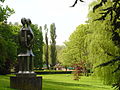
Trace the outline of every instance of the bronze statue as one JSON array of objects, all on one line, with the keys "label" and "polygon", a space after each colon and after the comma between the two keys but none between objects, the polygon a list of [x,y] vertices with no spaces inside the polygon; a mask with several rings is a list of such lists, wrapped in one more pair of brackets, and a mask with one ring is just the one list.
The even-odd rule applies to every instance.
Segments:
[{"label": "bronze statue", "polygon": [[20,50],[20,54],[18,55],[19,65],[19,72],[15,74],[17,75],[15,76],[11,76],[10,79],[10,87],[13,88],[20,90],[42,90],[42,78],[40,75],[39,77],[35,75],[37,74],[33,72],[33,58],[34,54],[33,54],[32,50],[34,39],[34,35],[32,30],[30,26],[31,22],[31,20],[29,19],[23,18],[21,19],[22,27],[20,30],[19,35]]},{"label": "bronze statue", "polygon": [[21,46],[20,54],[18,55],[19,59],[19,73],[33,73],[32,68],[33,70],[33,59],[32,58],[34,55],[32,51],[32,48],[34,40],[34,35],[32,30],[30,26],[31,22],[31,20],[29,19],[23,18],[21,19],[22,27],[20,30],[19,37],[20,48]]}]

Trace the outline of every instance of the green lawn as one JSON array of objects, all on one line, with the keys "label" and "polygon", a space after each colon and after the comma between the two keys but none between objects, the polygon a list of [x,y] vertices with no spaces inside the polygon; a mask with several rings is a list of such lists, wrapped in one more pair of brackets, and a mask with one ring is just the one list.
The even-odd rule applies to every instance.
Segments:
[{"label": "green lawn", "polygon": [[[86,77],[82,76],[81,79],[82,80],[76,81],[72,80],[72,76],[69,74],[51,74],[49,75],[41,75],[43,78],[43,90],[114,90],[110,87],[112,86],[107,86],[102,84],[101,81],[91,77]],[[14,90],[16,89],[11,89],[9,88],[9,84],[10,80],[9,82],[9,76],[11,75],[8,75],[4,76],[0,75],[0,90]]]}]

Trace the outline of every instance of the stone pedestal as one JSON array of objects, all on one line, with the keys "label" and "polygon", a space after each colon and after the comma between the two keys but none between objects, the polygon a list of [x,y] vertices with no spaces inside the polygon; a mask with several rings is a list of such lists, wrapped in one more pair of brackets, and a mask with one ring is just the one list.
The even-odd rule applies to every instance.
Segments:
[{"label": "stone pedestal", "polygon": [[31,74],[16,74],[16,76],[14,76],[10,77],[10,87],[13,88],[20,90],[42,90],[42,77],[41,76],[37,77],[35,73]]}]

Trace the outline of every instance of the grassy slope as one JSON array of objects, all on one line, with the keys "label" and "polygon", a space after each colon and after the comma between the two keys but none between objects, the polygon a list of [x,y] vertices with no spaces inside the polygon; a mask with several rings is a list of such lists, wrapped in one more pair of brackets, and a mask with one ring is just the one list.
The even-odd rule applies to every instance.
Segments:
[{"label": "grassy slope", "polygon": [[[109,86],[103,85],[100,81],[95,79],[91,77],[81,77],[81,80],[80,81],[76,81],[72,80],[72,76],[68,74],[54,74],[50,75],[42,75],[43,77],[43,90],[94,90],[92,89],[97,90],[114,90]],[[10,83],[9,79],[9,75],[5,76],[1,76],[0,74],[0,90],[16,90],[14,89],[10,89],[9,86],[9,81]]]}]

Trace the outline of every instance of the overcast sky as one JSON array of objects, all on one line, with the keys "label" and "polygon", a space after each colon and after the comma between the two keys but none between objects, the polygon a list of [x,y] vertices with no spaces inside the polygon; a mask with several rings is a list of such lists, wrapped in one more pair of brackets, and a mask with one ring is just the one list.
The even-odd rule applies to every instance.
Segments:
[{"label": "overcast sky", "polygon": [[71,6],[74,2],[76,0],[6,0],[5,3],[6,4],[11,8],[13,8],[15,10],[15,14],[12,15],[8,20],[9,23],[10,21],[14,23],[15,22],[19,22],[19,24],[22,17],[29,18],[30,18],[33,24],[38,24],[40,26],[44,26],[44,24],[47,24],[48,26],[52,23],[55,23],[56,27],[57,39],[56,38],[57,44],[58,45],[62,45],[65,40],[69,40],[68,39],[70,35],[75,29],[78,25],[83,24],[84,24],[87,19],[88,9],[88,4],[93,0],[85,0],[83,1],[88,1],[83,3],[78,2],[78,3],[74,8],[68,7]]}]

